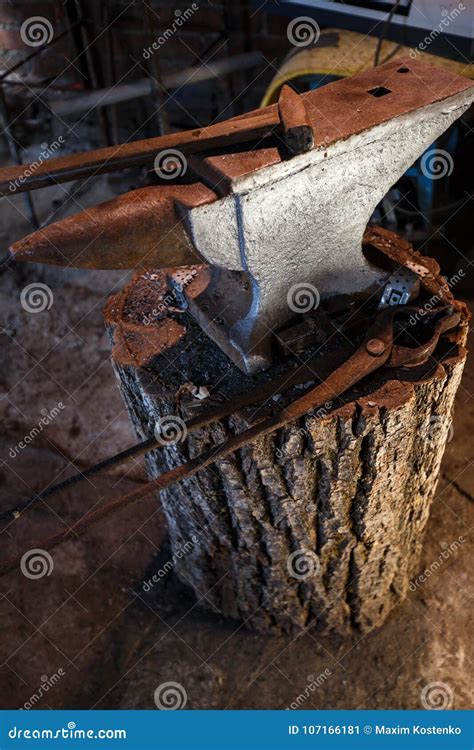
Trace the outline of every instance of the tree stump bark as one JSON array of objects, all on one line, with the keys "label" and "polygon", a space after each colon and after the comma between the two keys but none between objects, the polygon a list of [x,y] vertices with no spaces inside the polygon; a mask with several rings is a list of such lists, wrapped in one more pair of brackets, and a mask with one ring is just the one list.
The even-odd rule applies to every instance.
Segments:
[{"label": "tree stump bark", "polygon": [[[465,362],[465,324],[436,351],[436,359],[420,367],[381,371],[371,376],[328,409],[324,408],[267,436],[159,494],[168,520],[174,570],[183,582],[192,587],[200,604],[263,632],[292,632],[308,626],[339,633],[366,632],[381,625],[394,606],[404,597],[419,560],[424,532],[450,427],[453,402]],[[160,416],[177,415],[184,419],[196,414],[195,405],[209,406],[209,398],[201,402],[180,397],[186,382],[209,388],[211,398],[231,399],[275,372],[249,378],[239,371],[186,313],[171,312],[163,303],[167,291],[164,272],[138,274],[124,291],[109,300],[105,318],[114,345],[113,361],[120,388],[140,439],[150,437]],[[270,413],[274,402],[248,409],[190,435],[182,442],[149,454],[146,459],[150,477],[156,477],[249,426],[254,415]]]}]

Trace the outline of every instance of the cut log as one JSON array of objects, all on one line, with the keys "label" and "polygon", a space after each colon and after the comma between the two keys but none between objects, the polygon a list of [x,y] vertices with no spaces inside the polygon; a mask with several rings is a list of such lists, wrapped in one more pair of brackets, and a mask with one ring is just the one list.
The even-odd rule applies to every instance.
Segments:
[{"label": "cut log", "polygon": [[[464,367],[466,324],[437,348],[434,359],[421,367],[380,371],[334,402],[246,447],[159,494],[166,515],[173,554],[173,571],[194,590],[199,603],[263,633],[298,632],[302,625],[346,635],[353,631],[364,633],[380,625],[405,594],[418,565],[424,532],[450,427],[453,401]],[[164,273],[148,273],[136,276],[124,291],[109,300],[105,318],[114,345],[113,361],[120,387],[139,438],[149,438],[160,418],[172,414],[185,420],[217,399],[232,399],[276,372],[262,373],[251,378],[238,370],[186,313],[170,312],[165,304],[166,286]],[[256,417],[269,413],[275,405],[271,400],[187,436],[185,440],[147,455],[147,466],[151,478],[176,466],[249,426]],[[211,395],[201,401],[184,393],[192,389],[188,382],[201,389],[197,395]],[[195,269],[180,269],[198,288],[202,274],[194,279]]]}]

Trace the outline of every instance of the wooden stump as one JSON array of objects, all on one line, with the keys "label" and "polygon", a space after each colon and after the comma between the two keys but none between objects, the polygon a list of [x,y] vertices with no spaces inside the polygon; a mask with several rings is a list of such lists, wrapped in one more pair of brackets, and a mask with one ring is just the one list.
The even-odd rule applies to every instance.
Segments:
[{"label": "wooden stump", "polygon": [[[193,588],[200,604],[233,618],[244,620],[247,626],[265,632],[290,632],[312,624],[322,631],[365,632],[381,625],[393,607],[405,596],[411,577],[416,573],[426,524],[451,423],[451,410],[464,365],[466,324],[436,351],[436,359],[419,368],[380,371],[335,403],[263,438],[160,494],[167,519],[173,554],[173,568],[181,580]],[[249,377],[241,373],[185,313],[167,312],[162,304],[166,290],[164,273],[139,274],[124,291],[110,299],[105,317],[114,344],[113,361],[122,393],[140,439],[151,436],[158,418],[174,414],[186,419],[211,402],[182,397],[182,385],[188,382],[208,388],[212,397],[230,399],[276,372]],[[174,467],[248,426],[254,416],[269,413],[275,404],[271,401],[187,436],[185,441],[147,455],[150,478]]]}]

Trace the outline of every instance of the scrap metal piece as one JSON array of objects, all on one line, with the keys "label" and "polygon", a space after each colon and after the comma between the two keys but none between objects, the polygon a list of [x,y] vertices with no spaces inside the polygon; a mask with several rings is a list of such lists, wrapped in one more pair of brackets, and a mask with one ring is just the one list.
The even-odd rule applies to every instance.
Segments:
[{"label": "scrap metal piece", "polygon": [[417,275],[407,269],[404,268],[390,276],[383,291],[379,306],[380,309],[390,306],[397,305],[405,305],[411,300],[415,299],[419,294],[420,288],[420,281]]},{"label": "scrap metal piece", "polygon": [[289,327],[281,331],[277,335],[277,339],[283,351],[287,355],[297,355],[301,354],[310,346],[315,344],[322,345],[328,338],[331,327],[330,322],[326,315],[322,315],[321,311],[317,311],[321,314],[311,317],[305,317],[303,321],[295,325]]}]

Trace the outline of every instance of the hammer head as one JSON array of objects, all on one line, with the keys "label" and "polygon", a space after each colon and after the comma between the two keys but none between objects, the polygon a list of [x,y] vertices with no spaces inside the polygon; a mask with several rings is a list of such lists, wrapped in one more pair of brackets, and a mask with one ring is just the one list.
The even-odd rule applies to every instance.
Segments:
[{"label": "hammer head", "polygon": [[[190,310],[204,328],[242,369],[252,373],[271,365],[271,336],[300,313],[315,309],[321,299],[342,294],[381,295],[388,275],[365,259],[361,241],[372,212],[390,188],[425,149],[466,110],[474,98],[474,86],[466,79],[412,60],[396,60],[354,77],[338,81],[299,97],[285,89],[279,104],[265,109],[278,110],[280,126],[269,143],[235,153],[191,156],[188,165],[200,182],[193,186],[146,188],[156,196],[134,227],[134,211],[140,203],[137,191],[126,200],[126,223],[133,234],[122,236],[129,248],[126,265],[164,266],[204,260],[209,266],[207,287],[202,294],[189,300]],[[57,225],[53,241],[47,227],[42,236],[42,251],[51,242],[65,257],[80,258],[80,248],[96,267],[124,267],[123,251],[112,264],[118,240],[116,217],[124,215],[123,196],[120,211],[117,202],[109,202],[91,219],[85,216],[80,227],[75,216]],[[12,249],[21,258],[35,259],[33,235]],[[69,252],[60,239],[65,227],[69,230]],[[179,260],[173,262],[173,241],[180,250]],[[164,250],[166,232],[171,233],[168,251]],[[108,216],[110,228],[104,227],[101,217]]]}]

